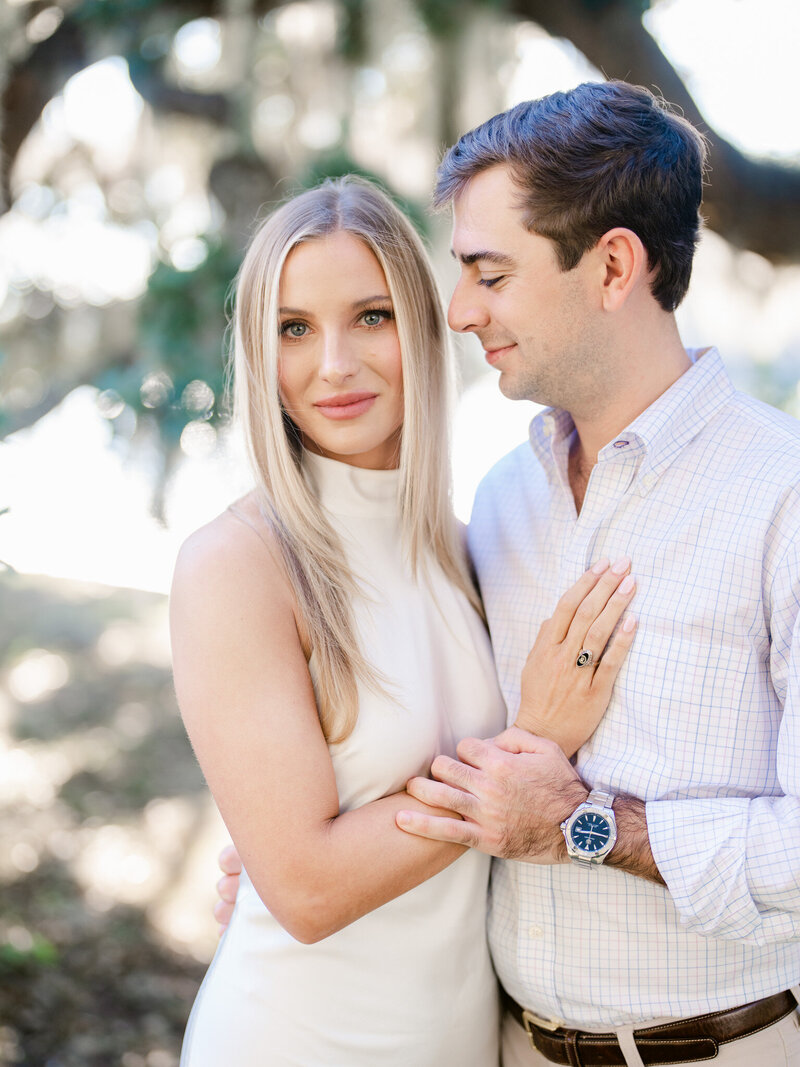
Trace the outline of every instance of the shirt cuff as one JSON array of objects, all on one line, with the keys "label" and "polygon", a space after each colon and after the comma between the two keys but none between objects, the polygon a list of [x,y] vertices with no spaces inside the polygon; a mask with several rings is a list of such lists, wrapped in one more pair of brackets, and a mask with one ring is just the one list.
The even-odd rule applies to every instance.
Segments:
[{"label": "shirt cuff", "polygon": [[749,889],[746,870],[746,851],[750,799],[740,797],[646,802],[646,819],[651,849],[658,869],[667,886],[682,923],[698,934],[759,944],[763,944],[762,917]]}]

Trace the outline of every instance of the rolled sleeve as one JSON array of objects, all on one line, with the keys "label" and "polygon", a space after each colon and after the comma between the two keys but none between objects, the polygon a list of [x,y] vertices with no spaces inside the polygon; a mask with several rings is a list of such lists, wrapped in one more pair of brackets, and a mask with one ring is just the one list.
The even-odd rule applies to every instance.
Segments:
[{"label": "rolled sleeve", "polygon": [[684,925],[705,936],[764,944],[800,939],[800,511],[797,490],[791,489],[773,526],[782,533],[772,541],[778,547],[766,555],[764,571],[764,600],[770,623],[770,677],[775,692],[783,707],[774,766],[782,795],[753,797],[722,797],[648,801],[645,810],[652,853]]},{"label": "rolled sleeve", "polygon": [[696,933],[711,937],[761,944],[800,939],[800,799],[787,796],[783,797],[700,799],[647,802],[646,811],[649,839],[654,858],[683,923]]}]

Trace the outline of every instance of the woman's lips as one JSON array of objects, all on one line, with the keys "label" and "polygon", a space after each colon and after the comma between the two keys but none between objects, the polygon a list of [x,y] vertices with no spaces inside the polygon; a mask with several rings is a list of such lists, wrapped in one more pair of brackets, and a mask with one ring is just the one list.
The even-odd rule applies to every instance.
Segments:
[{"label": "woman's lips", "polygon": [[314,407],[327,418],[335,420],[344,420],[357,417],[369,410],[377,398],[377,394],[369,392],[358,392],[331,396],[315,402]]},{"label": "woman's lips", "polygon": [[488,349],[485,350],[485,357],[487,362],[491,365],[493,365],[497,362],[515,346],[515,344],[511,344],[506,346],[492,350]]}]

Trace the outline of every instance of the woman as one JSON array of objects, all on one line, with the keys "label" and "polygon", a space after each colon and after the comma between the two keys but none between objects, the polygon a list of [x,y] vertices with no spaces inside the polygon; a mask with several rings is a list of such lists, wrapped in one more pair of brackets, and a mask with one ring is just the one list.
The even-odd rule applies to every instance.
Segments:
[{"label": "woman", "polygon": [[[301,1064],[489,1067],[497,1061],[497,1001],[484,932],[487,856],[404,834],[395,825],[395,812],[418,805],[402,790],[409,776],[426,772],[434,754],[453,751],[462,735],[494,735],[506,725],[485,627],[449,506],[446,419],[449,371],[445,322],[425,251],[409,223],[384,195],[367,183],[348,177],[300,195],[267,218],[250,246],[238,279],[234,328],[236,406],[246,434],[256,487],[250,495],[190,538],[178,557],[171,604],[175,681],[182,714],[201,766],[246,867],[235,914],[194,1006],[184,1046],[185,1067]],[[595,724],[605,708],[615,668],[633,636],[620,628],[593,687],[582,670],[559,689],[552,644],[538,642],[529,676],[550,695],[547,715],[569,707]],[[581,599],[606,640],[631,596],[613,592],[620,577],[606,573],[584,577],[559,608],[568,625]],[[580,646],[588,627],[573,623],[570,638]],[[528,725],[557,732],[544,718]]]}]

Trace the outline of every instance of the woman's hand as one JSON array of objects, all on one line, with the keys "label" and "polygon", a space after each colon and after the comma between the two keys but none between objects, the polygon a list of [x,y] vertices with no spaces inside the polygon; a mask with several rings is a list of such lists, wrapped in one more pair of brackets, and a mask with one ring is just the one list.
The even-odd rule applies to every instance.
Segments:
[{"label": "woman's hand", "polygon": [[[543,623],[522,672],[520,709],[514,725],[542,737],[555,741],[569,758],[592,735],[606,710],[614,682],[634,638],[636,621],[629,615],[611,636],[635,592],[635,583],[630,574],[630,560],[625,557],[612,564],[602,559],[580,578],[560,599],[552,617]],[[592,655],[586,665],[578,666],[579,655],[587,651]]]},{"label": "woman's hand", "polygon": [[223,873],[216,886],[219,899],[215,904],[213,910],[214,917],[220,926],[218,932],[220,936],[227,928],[233,913],[239,888],[239,882],[242,869],[241,859],[234,845],[230,843],[223,848],[219,854],[217,860],[220,869]]}]

